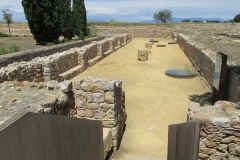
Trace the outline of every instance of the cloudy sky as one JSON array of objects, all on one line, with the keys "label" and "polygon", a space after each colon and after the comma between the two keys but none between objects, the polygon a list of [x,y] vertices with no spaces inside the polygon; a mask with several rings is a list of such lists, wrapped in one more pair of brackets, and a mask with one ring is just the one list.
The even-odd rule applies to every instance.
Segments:
[{"label": "cloudy sky", "polygon": [[[157,11],[164,9],[170,9],[173,13],[173,17],[182,18],[189,18],[193,17],[210,18],[233,19],[235,15],[240,13],[239,5],[240,7],[240,0],[85,0],[85,6],[87,10],[87,17],[88,21],[92,20],[96,21],[97,20],[110,21],[108,20],[123,21],[131,21],[136,22],[146,20],[152,20],[153,14]],[[23,11],[21,0],[0,0],[0,10],[9,9],[13,16],[13,21],[25,21],[25,17]],[[0,16],[0,22],[4,19]]]}]

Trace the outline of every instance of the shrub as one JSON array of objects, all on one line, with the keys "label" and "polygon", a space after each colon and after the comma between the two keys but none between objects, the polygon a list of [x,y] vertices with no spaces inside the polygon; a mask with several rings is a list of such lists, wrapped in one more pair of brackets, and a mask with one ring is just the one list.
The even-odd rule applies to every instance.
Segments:
[{"label": "shrub", "polygon": [[239,14],[235,16],[233,20],[235,22],[240,23],[240,14]]},{"label": "shrub", "polygon": [[20,50],[18,45],[13,44],[13,45],[10,46],[10,53],[17,52],[21,51]]},{"label": "shrub", "polygon": [[0,37],[10,37],[10,35],[0,32]]}]

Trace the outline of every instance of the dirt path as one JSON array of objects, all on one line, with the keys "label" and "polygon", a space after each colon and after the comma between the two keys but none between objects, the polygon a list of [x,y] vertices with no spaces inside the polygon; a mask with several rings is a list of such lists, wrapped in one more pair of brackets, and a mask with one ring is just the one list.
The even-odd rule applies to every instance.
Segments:
[{"label": "dirt path", "polygon": [[[125,90],[126,96],[126,108],[127,114],[126,129],[119,150],[113,153],[112,157],[110,159],[124,160],[127,154],[142,156],[146,156],[162,158],[166,158],[167,154],[168,125],[171,124],[186,122],[187,116],[187,109],[190,103],[189,96],[194,95],[201,95],[210,91],[206,85],[203,79],[199,76],[193,78],[181,79],[169,77],[165,75],[165,70],[173,68],[188,69],[193,69],[192,65],[180,48],[177,44],[168,45],[165,47],[158,47],[154,44],[150,54],[148,61],[138,61],[137,56],[137,50],[145,47],[145,43],[150,39],[136,38],[130,43],[104,59],[78,76],[73,79],[74,81],[80,77],[89,76],[110,79],[119,79],[123,81],[123,90]],[[159,44],[166,44],[172,39],[159,39]]]}]

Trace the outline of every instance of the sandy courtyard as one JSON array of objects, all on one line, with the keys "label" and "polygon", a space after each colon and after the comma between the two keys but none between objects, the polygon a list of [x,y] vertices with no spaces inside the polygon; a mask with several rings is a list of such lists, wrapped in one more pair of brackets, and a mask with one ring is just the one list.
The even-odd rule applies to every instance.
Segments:
[{"label": "sandy courtyard", "polygon": [[198,76],[193,78],[173,78],[165,75],[165,70],[173,68],[188,69],[193,69],[192,65],[181,49],[177,44],[169,44],[166,43],[173,40],[169,39],[158,39],[160,44],[166,44],[168,45],[165,47],[156,47],[156,43],[152,46],[148,61],[138,61],[137,56],[138,49],[144,48],[149,39],[139,38],[135,38],[133,41],[110,55],[92,67],[83,72],[79,76],[72,79],[74,81],[80,77],[89,76],[115,80],[118,79],[122,80],[123,84],[122,88],[125,92],[126,98],[126,103],[125,101],[127,115],[126,128],[119,150],[113,153],[112,157],[109,159],[125,160],[128,155],[133,155],[163,158],[167,158],[167,147],[168,125],[186,122],[187,116],[187,109],[191,101],[190,102],[189,96],[194,95],[201,95],[210,91],[202,77]]}]

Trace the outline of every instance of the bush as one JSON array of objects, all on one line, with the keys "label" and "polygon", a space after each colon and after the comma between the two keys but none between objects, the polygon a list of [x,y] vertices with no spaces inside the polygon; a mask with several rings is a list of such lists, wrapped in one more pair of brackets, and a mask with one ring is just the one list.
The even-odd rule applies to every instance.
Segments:
[{"label": "bush", "polygon": [[10,35],[0,32],[0,37],[10,37]]},{"label": "bush", "polygon": [[47,41],[46,46],[53,46],[55,44],[52,42],[48,42]]},{"label": "bush", "polygon": [[235,22],[240,23],[240,14],[239,14],[235,16],[233,20]]}]

